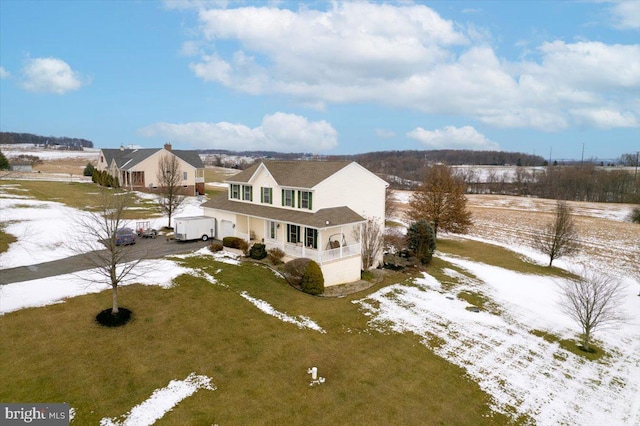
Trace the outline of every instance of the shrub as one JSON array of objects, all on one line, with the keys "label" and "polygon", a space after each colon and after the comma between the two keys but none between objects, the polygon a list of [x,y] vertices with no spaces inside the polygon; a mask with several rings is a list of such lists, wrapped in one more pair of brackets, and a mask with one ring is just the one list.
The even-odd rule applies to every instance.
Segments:
[{"label": "shrub", "polygon": [[630,218],[631,222],[640,224],[640,207],[635,207],[632,211],[630,215]]},{"label": "shrub", "polygon": [[324,293],[324,280],[322,272],[320,266],[314,261],[310,260],[307,264],[301,281],[301,290],[306,293],[313,295],[318,295]]},{"label": "shrub", "polygon": [[311,259],[305,258],[298,258],[292,260],[288,262],[284,265],[284,270],[283,274],[286,280],[293,286],[300,288],[302,279],[308,263],[311,262]]},{"label": "shrub", "polygon": [[94,167],[91,163],[87,163],[86,167],[85,167],[83,172],[83,176],[93,176],[95,168]]},{"label": "shrub", "polygon": [[249,252],[249,256],[253,259],[259,260],[263,259],[267,257],[267,253],[265,244],[257,243],[250,248]]},{"label": "shrub", "polygon": [[283,263],[282,259],[285,255],[284,251],[278,248],[272,248],[267,251],[267,254],[270,262],[274,265],[278,265],[282,263]]},{"label": "shrub", "polygon": [[220,251],[223,250],[223,245],[219,243],[215,242],[210,244],[209,249],[211,252],[215,253]]},{"label": "shrub", "polygon": [[249,255],[250,247],[251,247],[248,242],[242,239],[241,239],[239,243],[238,242],[239,247],[238,248],[243,252],[244,256],[248,257]]},{"label": "shrub", "polygon": [[408,247],[423,265],[427,265],[431,260],[436,247],[436,242],[434,230],[425,220],[420,220],[411,224],[407,231],[407,245]]},{"label": "shrub", "polygon": [[0,170],[8,170],[10,167],[9,161],[8,160],[4,154],[0,151]]},{"label": "shrub", "polygon": [[243,239],[236,237],[228,236],[230,237],[224,237],[222,241],[223,246],[231,248],[240,249],[241,241],[245,241]]}]

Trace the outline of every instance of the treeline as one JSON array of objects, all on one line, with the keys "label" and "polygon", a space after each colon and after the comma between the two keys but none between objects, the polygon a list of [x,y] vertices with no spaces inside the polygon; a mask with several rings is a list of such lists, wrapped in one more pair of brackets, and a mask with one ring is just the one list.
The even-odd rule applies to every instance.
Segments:
[{"label": "treeline", "polygon": [[412,189],[416,182],[421,182],[425,168],[428,164],[440,163],[451,166],[458,165],[476,165],[499,166],[513,165],[526,166],[544,166],[546,162],[542,157],[529,154],[513,152],[492,151],[454,150],[410,150],[408,151],[389,151],[373,152],[348,156],[336,156],[326,157],[330,159],[341,159],[354,160],[368,169],[390,181],[393,188],[400,189]]},{"label": "treeline", "polygon": [[64,147],[68,149],[81,150],[84,148],[93,148],[93,142],[85,139],[65,137],[43,136],[27,133],[0,132],[0,144],[10,145],[11,144],[32,144],[36,146],[55,147],[55,146]]},{"label": "treeline", "polygon": [[500,176],[490,171],[484,176],[480,176],[471,170],[461,172],[457,175],[466,182],[468,193],[483,193],[526,196],[564,200],[598,202],[629,203],[640,203],[640,177],[633,171],[622,169],[610,169],[599,167],[591,163],[578,165],[550,166],[543,168],[531,168],[517,167],[512,177]]}]

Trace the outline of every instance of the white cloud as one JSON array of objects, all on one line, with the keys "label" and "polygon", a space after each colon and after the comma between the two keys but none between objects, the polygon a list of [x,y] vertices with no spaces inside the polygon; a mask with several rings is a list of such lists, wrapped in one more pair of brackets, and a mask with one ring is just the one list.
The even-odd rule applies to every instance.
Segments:
[{"label": "white cloud", "polygon": [[636,30],[640,29],[640,3],[636,0],[629,0],[625,1],[618,1],[610,8],[613,18],[615,27],[624,30]]},{"label": "white cloud", "polygon": [[395,136],[395,132],[394,132],[390,130],[380,128],[376,128],[375,131],[376,135],[380,138],[385,139],[393,138]]},{"label": "white cloud", "polygon": [[69,91],[77,90],[84,84],[79,74],[71,69],[69,65],[61,59],[55,58],[35,58],[29,60],[23,70],[24,81],[22,86],[27,90],[33,92],[63,94]]},{"label": "white cloud", "polygon": [[139,134],[145,137],[160,137],[164,139],[188,144],[199,149],[261,150],[317,152],[325,151],[336,147],[338,143],[338,133],[327,121],[310,121],[306,118],[298,115],[278,112],[264,117],[260,126],[252,128],[245,125],[225,122],[212,123],[202,122],[195,122],[179,124],[167,123],[156,123],[138,130]]},{"label": "white cloud", "polygon": [[429,131],[419,127],[407,133],[407,136],[420,142],[426,147],[434,149],[461,149],[484,150],[498,150],[500,149],[498,144],[490,140],[470,126],[466,126],[459,128],[452,126],[444,127],[446,128]]},{"label": "white cloud", "polygon": [[622,112],[613,110],[603,109],[581,109],[577,110],[571,110],[570,112],[575,118],[578,123],[584,124],[603,129],[607,129],[619,127],[637,127],[640,125],[637,116],[629,111]]},{"label": "white cloud", "polygon": [[5,79],[10,77],[11,76],[10,72],[6,71],[4,67],[0,66],[0,79]]},{"label": "white cloud", "polygon": [[[291,10],[272,7],[242,7],[226,9],[199,9],[200,51],[189,66],[201,79],[255,95],[273,94],[290,96],[301,104],[321,110],[327,105],[370,102],[422,111],[426,113],[467,116],[495,127],[532,128],[545,131],[557,131],[576,125],[594,124],[569,111],[605,109],[624,117],[628,113],[640,116],[640,108],[635,100],[640,89],[640,44],[621,45],[587,41],[572,43],[557,41],[546,42],[537,47],[525,45],[527,60],[509,60],[499,57],[486,41],[492,39],[491,35],[470,25],[461,26],[444,19],[427,6],[410,3],[389,4],[358,2],[335,2],[326,10],[315,10],[307,7]],[[617,120],[622,125],[631,121]]]}]

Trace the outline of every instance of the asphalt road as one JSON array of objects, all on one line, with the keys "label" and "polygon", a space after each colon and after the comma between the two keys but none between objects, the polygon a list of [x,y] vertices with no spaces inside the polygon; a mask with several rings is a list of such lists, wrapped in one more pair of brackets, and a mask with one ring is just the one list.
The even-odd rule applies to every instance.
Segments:
[{"label": "asphalt road", "polygon": [[[89,256],[84,254],[74,256],[54,261],[38,264],[0,270],[0,285],[43,278],[70,273],[92,268],[93,264],[89,261]],[[154,239],[137,238],[135,245],[127,246],[126,260],[162,258],[167,255],[191,252],[209,245],[214,240],[204,241],[199,240],[195,241],[183,242],[172,240],[168,240],[164,237],[160,236]]]}]

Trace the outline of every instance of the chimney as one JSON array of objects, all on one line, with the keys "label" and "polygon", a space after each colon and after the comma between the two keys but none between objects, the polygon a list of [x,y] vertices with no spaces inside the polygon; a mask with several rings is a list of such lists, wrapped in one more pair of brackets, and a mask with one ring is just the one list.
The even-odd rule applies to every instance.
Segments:
[{"label": "chimney", "polygon": [[164,149],[168,151],[172,151],[172,145],[169,143],[165,143],[164,145]]},{"label": "chimney", "polygon": [[124,151],[125,149],[123,145],[121,143],[120,150],[120,151]]}]

